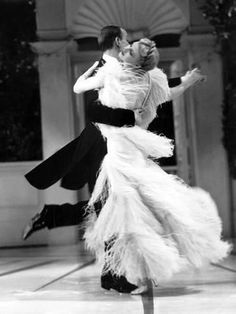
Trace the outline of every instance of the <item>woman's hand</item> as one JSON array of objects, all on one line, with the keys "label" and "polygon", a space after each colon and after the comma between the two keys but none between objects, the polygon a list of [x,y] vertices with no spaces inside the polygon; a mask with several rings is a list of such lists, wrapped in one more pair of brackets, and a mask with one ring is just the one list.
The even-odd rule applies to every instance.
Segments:
[{"label": "woman's hand", "polygon": [[98,64],[98,61],[96,61],[85,73],[78,78],[73,88],[73,91],[78,94],[82,93],[86,91],[95,89],[100,88],[103,86],[103,82],[102,77],[91,76],[91,75],[94,71],[96,68]]},{"label": "woman's hand", "polygon": [[81,77],[83,77],[85,79],[91,76],[94,71],[97,67],[99,63],[97,60]]}]

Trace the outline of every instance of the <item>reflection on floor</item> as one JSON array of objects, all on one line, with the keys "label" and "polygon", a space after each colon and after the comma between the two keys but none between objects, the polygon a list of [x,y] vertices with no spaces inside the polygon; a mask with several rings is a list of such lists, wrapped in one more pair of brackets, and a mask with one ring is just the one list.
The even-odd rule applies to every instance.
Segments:
[{"label": "reflection on floor", "polygon": [[[144,313],[141,297],[118,293],[101,289],[99,281],[99,266],[94,263],[93,257],[88,255],[80,245],[67,247],[50,247],[15,249],[0,249],[0,314],[79,314],[121,313],[130,314]],[[220,264],[215,264],[206,269],[196,272],[178,274],[170,281],[161,284],[154,289],[155,313],[164,314],[225,314],[236,313],[236,256],[232,256]]]}]

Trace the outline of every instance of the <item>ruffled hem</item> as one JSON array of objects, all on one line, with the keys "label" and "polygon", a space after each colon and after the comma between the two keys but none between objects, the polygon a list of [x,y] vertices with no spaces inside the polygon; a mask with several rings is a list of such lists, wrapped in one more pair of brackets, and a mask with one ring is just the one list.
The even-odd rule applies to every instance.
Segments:
[{"label": "ruffled hem", "polygon": [[[95,189],[95,193],[103,187],[106,181],[106,201],[98,218],[89,223],[85,236],[87,245],[106,266],[106,270],[118,275],[125,275],[132,283],[136,284],[147,277],[157,282],[168,279],[175,273],[190,267],[201,267],[211,262],[217,262],[228,255],[231,245],[221,240],[221,234],[222,228],[220,219],[214,202],[208,193],[198,188],[189,187],[177,177],[165,173],[158,165],[150,161],[136,168],[122,165],[117,168],[116,162],[111,156],[107,155],[104,161]],[[104,243],[110,244],[104,253]],[[93,197],[90,201],[91,207],[94,200]]]}]

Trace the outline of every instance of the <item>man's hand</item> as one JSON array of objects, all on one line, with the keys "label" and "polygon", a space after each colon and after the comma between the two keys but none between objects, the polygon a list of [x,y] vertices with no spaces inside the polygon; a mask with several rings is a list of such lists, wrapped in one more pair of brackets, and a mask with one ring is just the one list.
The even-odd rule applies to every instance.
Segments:
[{"label": "man's hand", "polygon": [[189,87],[199,82],[205,82],[207,78],[204,74],[203,76],[202,74],[198,68],[194,68],[193,70],[189,71],[187,71],[185,75],[181,77],[181,79],[182,83],[188,87]]},{"label": "man's hand", "polygon": [[189,71],[182,77],[181,78],[182,83],[180,85],[170,88],[170,100],[173,100],[177,98],[183,94],[188,88],[199,82],[205,82],[206,80],[206,76],[202,75],[199,69],[197,68],[192,69],[194,70]]}]

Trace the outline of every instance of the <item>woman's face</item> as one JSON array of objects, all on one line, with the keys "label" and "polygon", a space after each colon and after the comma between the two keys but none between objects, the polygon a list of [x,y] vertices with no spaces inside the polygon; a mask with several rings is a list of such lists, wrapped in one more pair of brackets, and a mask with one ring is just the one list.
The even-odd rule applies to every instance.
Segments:
[{"label": "woman's face", "polygon": [[131,45],[126,46],[121,52],[120,51],[119,57],[121,61],[134,65],[139,65],[140,57],[139,46],[139,42],[135,42]]}]

